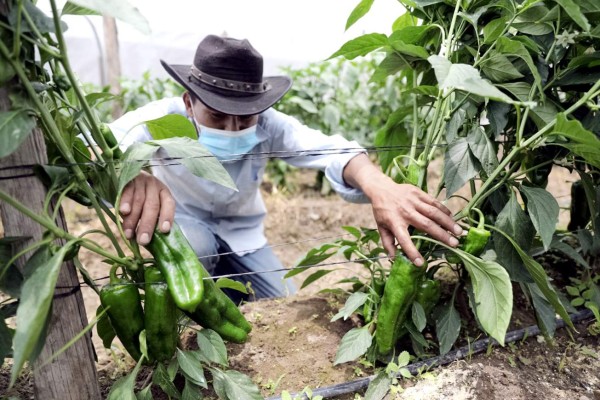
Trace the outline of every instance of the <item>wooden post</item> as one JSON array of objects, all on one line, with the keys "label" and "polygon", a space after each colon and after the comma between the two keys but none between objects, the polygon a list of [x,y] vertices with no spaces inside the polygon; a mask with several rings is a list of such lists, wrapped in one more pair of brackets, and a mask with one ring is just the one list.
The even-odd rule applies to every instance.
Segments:
[{"label": "wooden post", "polygon": [[[110,87],[110,93],[117,95],[121,90],[120,82],[121,74],[121,68],[119,48],[117,24],[115,18],[107,16],[103,16],[103,23],[105,50],[105,56],[104,58],[107,65],[107,80]],[[123,113],[122,107],[120,103],[116,101],[113,101],[112,116],[115,119],[119,118]]]},{"label": "wooden post", "polygon": [[[94,352],[90,331],[52,362],[38,370],[34,375],[34,390],[36,399],[87,400],[100,400],[101,398],[94,358]],[[88,325],[81,290],[56,289],[45,346],[33,367],[37,367],[72,339]],[[2,189],[31,209],[42,212],[46,189],[36,177],[0,180]],[[36,127],[33,132],[17,151],[7,157],[0,159],[0,167],[47,163],[46,149],[41,130]],[[0,202],[0,215],[6,236],[29,236],[33,238],[21,245],[21,249],[42,237],[43,231],[41,227],[10,206]],[[56,287],[78,287],[79,279],[73,262],[65,262],[60,271]],[[0,112],[9,110],[10,106],[7,89],[3,86],[0,90]],[[66,230],[66,223],[61,209],[57,223],[61,227]],[[17,261],[17,266],[22,266],[29,254]],[[14,170],[12,175],[23,174],[23,170]],[[10,171],[4,171],[2,176],[10,176]]]}]

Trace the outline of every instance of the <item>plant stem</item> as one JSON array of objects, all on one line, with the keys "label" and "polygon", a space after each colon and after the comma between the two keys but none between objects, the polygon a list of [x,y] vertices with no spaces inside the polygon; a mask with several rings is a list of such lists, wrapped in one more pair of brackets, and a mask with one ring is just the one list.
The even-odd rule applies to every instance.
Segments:
[{"label": "plant stem", "polygon": [[116,257],[102,248],[87,240],[81,241],[82,239],[69,233],[58,227],[53,221],[46,217],[39,215],[12,197],[1,189],[0,190],[0,200],[15,208],[17,210],[44,228],[52,233],[55,237],[64,239],[68,241],[75,240],[80,241],[82,246],[102,256],[122,265],[129,265],[132,263],[122,257]]},{"label": "plant stem", "polygon": [[[76,95],[85,114],[88,119],[93,139],[100,148],[104,155],[108,154],[112,155],[112,149],[107,144],[102,134],[99,129],[95,114],[92,111],[80,87],[77,83],[77,79],[72,70],[68,57],[62,57],[60,61],[66,74],[72,85],[72,89]],[[56,0],[50,0],[53,16],[55,28],[55,33],[58,44],[58,48],[66,55],[67,49],[60,24],[60,15],[56,6]],[[112,163],[108,163],[108,169],[113,181],[117,182],[117,177],[116,172]],[[112,161],[112,156],[107,160],[101,159],[104,161]]]},{"label": "plant stem", "polygon": [[[4,43],[0,40],[0,54],[9,62],[19,78],[22,85],[39,112],[42,120],[47,129],[47,133],[51,136],[61,153],[69,164],[72,164],[72,170],[81,187],[92,202],[92,204],[97,213],[99,219],[107,232],[111,231],[110,227],[105,219],[98,202],[97,196],[90,187],[82,170],[76,162],[69,148],[64,141],[61,133],[45,105],[40,100],[37,94],[31,84],[21,65],[9,56],[10,54]],[[114,235],[110,240],[117,249],[120,257],[124,255]]]},{"label": "plant stem", "polygon": [[20,39],[21,30],[22,10],[23,6],[22,4],[22,0],[18,0],[16,5],[17,9],[16,25],[15,32],[13,40],[13,49],[12,54],[14,58],[18,58],[19,51],[21,46]]},{"label": "plant stem", "polygon": [[[496,179],[504,170],[509,163],[524,149],[535,143],[556,125],[556,118],[547,124],[530,137],[514,147],[493,172],[489,175],[488,179],[483,184],[480,189],[472,198],[469,202],[455,217],[457,220],[469,215],[471,208],[479,204],[482,198],[486,197],[491,193],[489,189],[494,184]],[[600,81],[597,81],[588,92],[567,110],[562,113],[566,116],[571,114],[580,107],[585,104],[593,97],[597,96],[600,88]]]},{"label": "plant stem", "polygon": [[448,33],[448,35],[446,39],[446,54],[445,54],[447,59],[450,60],[452,44],[454,41],[454,30],[460,7],[462,0],[457,0],[450,27]]}]

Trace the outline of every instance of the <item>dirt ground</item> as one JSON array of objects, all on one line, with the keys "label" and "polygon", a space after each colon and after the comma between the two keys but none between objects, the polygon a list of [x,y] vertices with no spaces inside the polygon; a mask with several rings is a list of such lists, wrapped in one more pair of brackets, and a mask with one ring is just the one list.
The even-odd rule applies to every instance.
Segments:
[{"label": "dirt ground", "polygon": [[[265,397],[280,395],[282,390],[294,392],[307,387],[313,389],[346,382],[373,374],[373,369],[359,363],[349,363],[332,367],[339,340],[357,321],[329,321],[341,305],[335,298],[317,293],[322,289],[334,287],[337,281],[361,273],[360,267],[349,264],[338,264],[339,269],[288,298],[265,300],[243,304],[242,310],[254,327],[247,344],[228,346],[231,367],[247,374],[258,384]],[[587,332],[586,324],[581,324],[571,337],[565,329],[559,331],[553,345],[549,346],[535,337],[457,361],[447,366],[434,369],[413,379],[400,381],[396,398],[407,399],[600,399],[600,346],[596,337]],[[313,172],[302,172],[296,177],[300,190],[293,195],[265,190],[264,196],[269,212],[265,226],[267,236],[276,253],[286,267],[291,267],[311,248],[340,237],[345,233],[340,226],[347,225],[375,228],[370,206],[344,202],[336,195],[324,197],[311,186],[315,180]],[[93,338],[98,357],[98,368],[104,393],[117,378],[131,369],[132,365],[128,358],[123,356],[118,346],[110,350],[104,349],[95,331]],[[565,227],[568,221],[569,185],[575,178],[566,171],[555,168],[548,189],[554,194],[562,208],[559,225]],[[70,204],[65,207],[70,229],[75,235],[98,226],[90,210]],[[107,276],[108,267],[95,255],[82,251],[81,260],[92,276],[96,278]],[[31,383],[26,374],[16,389],[3,393],[6,381],[6,368],[0,375],[0,396],[18,395],[29,399]],[[85,305],[90,320],[95,314],[99,299],[91,289],[84,288]],[[531,310],[524,310],[514,320],[512,328],[532,325]],[[460,200],[452,200],[447,204],[454,212],[461,208]],[[108,240],[97,236],[98,243],[109,249]],[[346,394],[338,399],[354,399],[361,394]],[[294,278],[299,285],[306,276],[302,274]],[[437,177],[433,173],[428,182],[434,182]]]}]

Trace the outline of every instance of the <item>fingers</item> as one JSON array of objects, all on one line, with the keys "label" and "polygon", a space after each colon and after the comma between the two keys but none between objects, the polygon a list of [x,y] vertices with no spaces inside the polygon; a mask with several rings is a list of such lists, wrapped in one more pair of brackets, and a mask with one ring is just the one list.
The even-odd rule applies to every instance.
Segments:
[{"label": "fingers", "polygon": [[175,202],[169,190],[165,187],[161,188],[159,196],[160,200],[160,205],[159,224],[159,228],[162,233],[168,233],[172,225],[175,212]]},{"label": "fingers", "polygon": [[175,210],[175,202],[168,188],[159,180],[151,175],[146,173],[142,173],[126,186],[121,197],[121,202],[119,210],[123,217],[123,221],[122,225],[126,238],[130,239],[134,237],[134,233],[139,244],[144,245],[148,244],[158,222],[158,227],[161,232],[166,233],[169,231],[173,223]]},{"label": "fingers", "polygon": [[[462,233],[462,229],[450,216],[446,214],[440,209],[434,206],[423,203],[416,206],[419,213],[415,213],[415,217],[411,224],[418,229],[428,233],[434,238],[443,242],[450,246],[454,247],[458,245],[458,241],[454,235],[459,235]],[[450,232],[454,234],[453,236]]]},{"label": "fingers", "polygon": [[374,214],[380,233],[384,249],[391,256],[395,255],[397,243],[408,258],[417,266],[424,266],[425,260],[411,239],[408,228],[411,226],[452,247],[456,247],[460,243],[455,236],[462,234],[462,228],[453,220],[451,211],[435,198],[413,186],[395,184],[394,188],[388,188],[389,192],[384,196],[377,197],[373,203]]},{"label": "fingers", "polygon": [[139,177],[130,182],[124,189],[119,210],[124,217],[123,218],[122,226],[126,239],[132,239],[142,211],[143,203],[145,199],[145,182]]},{"label": "fingers", "polygon": [[149,243],[157,222],[161,207],[159,194],[160,194],[159,188],[155,184],[147,183],[144,188],[135,188],[139,190],[145,190],[143,197],[144,197],[143,205],[138,223],[137,234],[137,240],[139,244],[144,245]]}]

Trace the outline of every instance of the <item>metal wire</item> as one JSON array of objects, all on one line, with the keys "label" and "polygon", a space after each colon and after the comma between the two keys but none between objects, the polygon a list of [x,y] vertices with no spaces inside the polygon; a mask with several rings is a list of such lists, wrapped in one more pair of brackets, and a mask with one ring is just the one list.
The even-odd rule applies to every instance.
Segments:
[{"label": "metal wire", "polygon": [[[404,149],[411,149],[412,145],[394,145],[396,146],[360,147],[337,148],[331,149],[276,151],[245,153],[233,154],[228,158],[220,159],[221,162],[232,162],[246,160],[252,160],[274,158],[278,158],[282,159],[298,157],[314,157],[324,155],[329,155],[359,153],[376,153],[389,152]],[[161,162],[181,161],[190,159],[215,158],[213,154],[207,155],[201,155],[181,157],[167,157],[147,159],[129,160],[111,160],[104,163],[123,163],[154,162],[148,166],[155,167],[159,167],[177,165],[183,165],[180,163],[172,163],[166,164]],[[77,165],[82,166],[93,166],[99,164],[95,162],[87,162],[83,163],[69,163],[47,164],[26,164],[11,166],[0,167],[0,171],[6,171],[18,169],[31,169],[37,165],[61,167],[68,167]],[[433,145],[439,147],[443,147],[448,146],[445,144]],[[421,148],[425,146],[416,144],[415,148]]]}]

